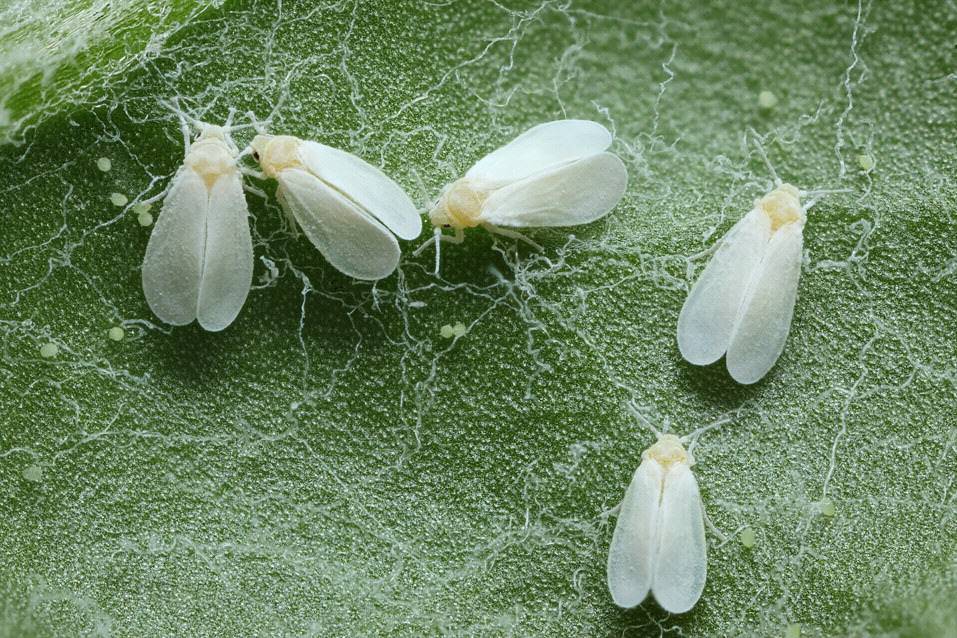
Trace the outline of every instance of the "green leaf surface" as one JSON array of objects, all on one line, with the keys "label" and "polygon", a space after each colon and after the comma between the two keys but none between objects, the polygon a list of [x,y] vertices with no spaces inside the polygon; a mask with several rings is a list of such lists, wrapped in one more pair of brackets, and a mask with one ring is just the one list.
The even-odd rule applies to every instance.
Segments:
[{"label": "green leaf surface", "polygon": [[[954,3],[789,3],[461,2],[109,3],[76,0],[6,7],[0,53],[0,202],[0,636],[661,636],[951,636],[957,632],[957,322],[957,59]],[[433,275],[433,251],[410,255],[427,236],[405,244],[399,272],[375,285],[344,278],[284,225],[271,182],[250,181],[267,195],[250,194],[257,283],[236,323],[222,333],[164,326],[151,315],[141,292],[140,266],[151,228],[139,225],[134,205],[163,191],[184,153],[178,121],[164,101],[215,124],[251,111],[271,129],[345,148],[393,174],[422,208],[476,160],[534,124],[563,117],[593,118],[609,127],[630,174],[629,192],[610,217],[586,227],[533,232],[544,253],[474,229],[461,246],[443,246],[441,276]],[[701,369],[683,362],[674,341],[678,311],[716,240],[773,184],[771,169],[804,189],[850,189],[823,199],[809,213],[799,297],[788,345],[771,374],[752,387],[734,384],[721,362]],[[709,427],[697,440],[695,471],[711,522],[708,584],[692,612],[670,617],[650,600],[634,610],[616,609],[605,587],[605,562],[617,505],[656,428],[686,435]],[[442,325],[465,324],[461,337],[443,337]]]}]

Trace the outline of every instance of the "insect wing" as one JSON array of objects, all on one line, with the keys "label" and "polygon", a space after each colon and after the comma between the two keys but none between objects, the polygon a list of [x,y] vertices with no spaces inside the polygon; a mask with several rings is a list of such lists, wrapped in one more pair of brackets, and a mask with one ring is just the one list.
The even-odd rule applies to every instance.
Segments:
[{"label": "insect wing", "polygon": [[400,251],[395,237],[381,224],[363,211],[358,206],[312,174],[298,169],[288,169],[280,172],[278,176],[283,202],[308,238],[331,264],[346,275],[359,279],[374,280],[386,277],[394,271],[399,261]]},{"label": "insect wing", "polygon": [[679,464],[670,468],[665,475],[658,518],[657,541],[658,545],[652,585],[653,596],[662,608],[671,613],[682,613],[691,609],[699,599],[705,584],[707,569],[707,555],[702,504],[696,480],[689,466],[685,464]]},{"label": "insect wing", "polygon": [[803,245],[803,229],[799,223],[790,223],[779,229],[770,240],[766,254],[751,284],[727,352],[727,367],[732,377],[738,382],[744,384],[754,383],[763,378],[777,360],[783,350],[790,329],[800,276]]},{"label": "insect wing", "polygon": [[547,227],[585,224],[603,217],[618,203],[625,191],[627,184],[627,172],[621,160],[611,153],[599,153],[531,176],[493,192],[483,205],[480,220],[495,225],[518,227]]},{"label": "insect wing", "polygon": [[624,497],[610,546],[607,565],[607,576],[608,588],[616,605],[625,608],[634,607],[643,601],[651,588],[655,558],[659,510],[659,498],[663,477],[662,466],[656,461],[646,458],[638,467]]},{"label": "insect wing", "polygon": [[251,286],[253,269],[253,252],[248,219],[248,209],[244,195],[240,173],[236,172],[220,177],[210,189],[206,228],[205,255],[198,298],[197,319],[203,328],[210,331],[219,331],[231,324],[243,307]]},{"label": "insect wing", "polygon": [[705,365],[717,360],[727,351],[747,288],[767,249],[770,235],[770,221],[766,215],[755,209],[736,223],[721,240],[715,253],[690,292],[679,315],[677,331],[678,346],[683,357],[692,364]]},{"label": "insect wing", "polygon": [[421,233],[422,225],[421,216],[409,197],[399,185],[379,169],[350,153],[315,142],[303,141],[300,147],[300,155],[304,164],[309,171],[348,198],[391,230],[402,239],[414,239]]},{"label": "insect wing", "polygon": [[190,168],[184,166],[176,174],[148,243],[142,267],[142,284],[145,297],[153,313],[164,322],[174,325],[190,324],[196,317],[203,263],[206,223],[209,200],[209,194],[202,178]]},{"label": "insect wing", "polygon": [[509,143],[484,157],[466,173],[466,177],[481,183],[488,188],[496,188],[528,177],[536,173],[604,151],[612,142],[611,133],[603,126],[592,120],[558,120],[538,125],[521,134]]}]

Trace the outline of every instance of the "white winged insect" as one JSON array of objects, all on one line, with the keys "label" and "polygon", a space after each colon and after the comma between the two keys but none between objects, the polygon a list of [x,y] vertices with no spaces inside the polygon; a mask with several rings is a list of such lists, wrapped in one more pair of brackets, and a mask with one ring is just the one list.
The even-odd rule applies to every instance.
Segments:
[{"label": "white winged insect", "polygon": [[196,122],[199,133],[195,141],[190,145],[188,125],[183,119],[183,131],[186,147],[184,163],[172,179],[159,216],[148,243],[142,267],[142,286],[147,301],[154,314],[164,322],[175,325],[189,324],[195,319],[207,331],[221,331],[232,323],[245,303],[251,284],[253,269],[253,251],[248,219],[248,209],[243,190],[242,173],[237,163],[238,151],[229,134],[229,122],[223,127]]},{"label": "white winged insect", "polygon": [[704,523],[704,511],[696,480],[691,470],[695,460],[676,435],[662,434],[656,443],[642,453],[642,460],[626,492],[620,508],[608,555],[607,570],[608,587],[614,601],[620,607],[629,608],[640,604],[650,592],[661,607],[671,613],[682,613],[691,609],[701,596],[707,576],[707,552]]},{"label": "white winged insect", "polygon": [[[537,125],[477,162],[464,176],[446,187],[429,214],[435,235],[416,250],[416,255],[431,243],[436,243],[436,270],[438,270],[440,240],[460,243],[464,238],[464,229],[480,226],[493,233],[520,239],[540,249],[537,244],[511,228],[571,226],[589,223],[603,217],[616,206],[626,190],[628,172],[618,156],[605,151],[613,141],[610,132],[602,125],[592,121],[571,119],[554,121]],[[454,228],[455,236],[443,235],[442,228]]]},{"label": "white winged insect", "polygon": [[266,176],[278,180],[277,197],[282,207],[329,263],[348,276],[365,280],[377,280],[390,275],[398,266],[400,251],[396,236],[406,240],[415,238],[421,233],[422,222],[419,213],[403,189],[379,169],[350,153],[318,143],[284,135],[275,136],[260,134],[252,142],[253,156],[260,164]]},{"label": "white winged insect", "polygon": [[707,365],[726,355],[727,370],[736,381],[743,384],[755,383],[765,376],[782,352],[790,329],[801,270],[806,209],[801,203],[802,192],[790,184],[779,183],[773,191],[755,201],[753,209],[733,226],[719,242],[714,255],[691,290],[679,315],[677,333],[679,349],[683,357],[692,364]]}]

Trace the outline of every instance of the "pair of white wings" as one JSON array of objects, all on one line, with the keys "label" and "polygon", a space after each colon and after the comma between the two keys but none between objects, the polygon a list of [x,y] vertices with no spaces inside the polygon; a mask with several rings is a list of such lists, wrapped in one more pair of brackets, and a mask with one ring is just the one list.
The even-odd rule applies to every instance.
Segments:
[{"label": "pair of white wings", "polygon": [[467,172],[465,177],[480,190],[490,193],[482,208],[479,220],[494,225],[521,227],[567,226],[588,223],[605,215],[619,202],[627,186],[627,172],[621,160],[615,155],[604,151],[612,142],[611,134],[603,125],[587,120],[558,120],[533,127],[506,145],[484,157]]},{"label": "pair of white wings", "polygon": [[689,466],[684,464],[673,465],[667,472],[654,459],[645,459],[637,469],[624,497],[609,551],[607,570],[608,587],[615,603],[626,609],[642,603],[650,591],[662,608],[671,613],[682,613],[691,609],[700,597],[706,580],[707,558],[702,504],[696,480]]},{"label": "pair of white wings", "polygon": [[380,170],[352,154],[311,141],[302,141],[299,145],[299,157],[303,168],[285,169],[278,173],[278,196],[282,205],[294,218],[308,238],[331,264],[345,274],[358,279],[373,280],[389,276],[399,264],[400,250],[395,236],[405,239],[413,239],[421,233],[422,223],[419,213],[403,189]]},{"label": "pair of white wings", "polygon": [[198,173],[184,165],[175,176],[148,244],[142,270],[144,294],[151,309],[164,322],[175,325],[190,324],[195,318],[205,330],[219,331],[231,324],[244,304],[251,285],[253,266],[253,252],[248,221],[248,210],[243,191],[241,176],[238,171],[220,177],[209,189]]},{"label": "pair of white wings", "polygon": [[726,365],[732,377],[741,384],[755,383],[767,373],[781,354],[790,329],[801,268],[803,237],[802,223],[787,223],[772,234],[770,218],[756,207],[735,225],[721,241],[715,254],[692,289],[680,313],[677,333],[679,348],[684,358],[695,365],[708,365],[727,353]]}]

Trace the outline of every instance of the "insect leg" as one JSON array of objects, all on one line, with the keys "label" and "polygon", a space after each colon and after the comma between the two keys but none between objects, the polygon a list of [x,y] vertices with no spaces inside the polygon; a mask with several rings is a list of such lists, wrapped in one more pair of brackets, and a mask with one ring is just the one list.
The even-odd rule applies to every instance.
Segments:
[{"label": "insect leg", "polygon": [[295,237],[298,238],[300,233],[298,223],[292,213],[290,208],[286,205],[284,195],[282,189],[276,190],[276,198],[280,204],[280,208],[283,213],[283,218],[288,231]]},{"label": "insect leg", "polygon": [[705,524],[712,533],[718,537],[721,541],[722,545],[728,542],[729,537],[719,530],[713,523],[708,515],[706,511],[703,511]]},{"label": "insect leg", "polygon": [[268,199],[267,194],[262,190],[256,187],[244,184],[243,187],[245,191],[253,194],[265,200]]},{"label": "insect leg", "polygon": [[539,251],[544,251],[543,247],[523,234],[513,230],[503,228],[487,223],[483,223],[482,225],[488,232],[502,236],[518,240],[523,241]]},{"label": "insect leg", "polygon": [[433,237],[431,237],[424,242],[417,248],[412,252],[412,256],[417,256],[423,252],[426,248],[435,243],[436,245],[441,235],[441,228],[435,228]]},{"label": "insect leg", "polygon": [[801,191],[800,194],[803,197],[810,197],[810,199],[804,206],[805,211],[809,210],[827,195],[853,192],[853,190],[848,188],[849,189],[832,189]]},{"label": "insect leg", "polygon": [[[243,166],[238,166],[239,171],[244,175],[255,178],[260,180],[264,180],[267,178],[263,172]],[[241,157],[245,154],[247,154],[247,150],[245,150],[237,157]]]},{"label": "insect leg", "polygon": [[599,518],[603,521],[607,520],[610,517],[619,515],[622,506],[622,502],[619,502],[618,504],[604,511],[599,514]]},{"label": "insect leg", "polygon": [[442,235],[440,228],[436,228],[434,237],[436,246],[435,257],[435,267],[434,274],[439,277],[440,271],[440,250],[441,242],[444,241],[455,244],[461,244],[464,240],[464,230],[461,228],[456,228],[453,236]]}]

